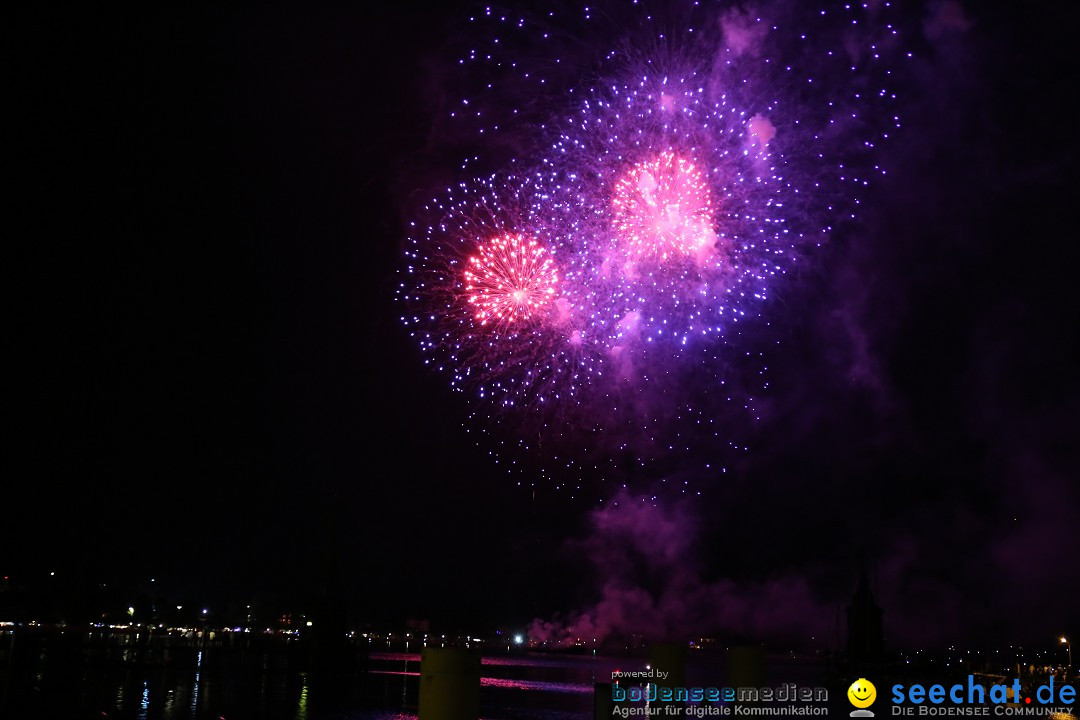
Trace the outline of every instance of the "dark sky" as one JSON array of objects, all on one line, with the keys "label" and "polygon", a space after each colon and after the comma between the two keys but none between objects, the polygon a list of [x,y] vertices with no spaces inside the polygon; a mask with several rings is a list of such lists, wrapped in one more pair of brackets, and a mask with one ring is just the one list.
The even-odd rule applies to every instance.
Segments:
[{"label": "dark sky", "polygon": [[[604,532],[591,504],[541,496],[535,503],[494,467],[461,428],[467,409],[422,362],[397,320],[393,294],[407,210],[444,160],[429,142],[439,96],[439,49],[459,6],[426,12],[387,4],[367,9],[142,10],[132,15],[40,11],[11,24],[17,38],[8,140],[11,306],[9,450],[0,551],[3,574],[37,578],[51,570],[89,582],[158,578],[172,593],[218,601],[263,592],[302,597],[315,593],[336,546],[348,590],[371,619],[422,616],[457,625],[524,621],[583,606],[595,600],[594,572],[565,541]],[[969,7],[970,27],[949,37],[920,39],[920,61],[908,83],[911,119],[894,152],[896,171],[870,192],[866,227],[845,229],[790,286],[770,333],[782,339],[752,453],[700,507],[664,510],[692,515],[701,535],[692,552],[706,584],[732,577],[741,589],[792,577],[806,578],[822,607],[847,595],[858,563],[871,563],[900,628],[925,627],[925,607],[937,608],[929,639],[951,639],[961,617],[970,636],[1005,623],[1008,636],[1039,635],[1065,623],[1077,587],[1078,366],[1074,140],[1063,9]]]}]

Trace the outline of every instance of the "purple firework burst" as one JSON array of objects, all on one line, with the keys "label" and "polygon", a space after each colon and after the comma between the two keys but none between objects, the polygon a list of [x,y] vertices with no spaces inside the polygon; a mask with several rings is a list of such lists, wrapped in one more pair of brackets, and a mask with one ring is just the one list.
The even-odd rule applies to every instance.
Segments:
[{"label": "purple firework burst", "polygon": [[[496,432],[500,459],[515,464],[510,447],[540,455],[541,476],[559,477],[558,486],[579,487],[581,478],[623,464],[693,456],[698,463],[723,469],[723,452],[695,453],[700,448],[740,448],[737,427],[755,419],[753,396],[766,384],[765,355],[740,341],[747,322],[763,326],[771,297],[783,291],[783,277],[826,241],[835,225],[855,217],[862,191],[880,168],[876,148],[899,123],[890,76],[902,52],[888,1],[812,9],[795,2],[767,2],[751,11],[727,3],[673,2],[650,4],[629,1],[550,11],[537,19],[489,7],[470,19],[467,48],[457,60],[464,95],[450,102],[445,133],[463,146],[460,181],[424,207],[414,219],[399,296],[404,303],[403,321],[431,363],[476,401],[474,415],[488,433],[488,417],[514,418],[513,433]],[[522,324],[488,323],[469,306],[461,267],[493,237],[531,237],[545,249],[559,283],[545,289],[545,312]]]}]

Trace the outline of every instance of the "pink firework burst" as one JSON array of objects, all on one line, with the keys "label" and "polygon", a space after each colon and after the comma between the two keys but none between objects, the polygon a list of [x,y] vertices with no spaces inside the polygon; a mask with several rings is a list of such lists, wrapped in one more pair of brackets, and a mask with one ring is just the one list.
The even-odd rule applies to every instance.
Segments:
[{"label": "pink firework burst", "polygon": [[498,236],[479,246],[477,253],[469,258],[464,274],[465,288],[468,302],[475,306],[475,317],[483,325],[493,323],[520,323],[534,318],[554,300],[559,277],[552,259],[544,246],[534,239],[518,234],[509,233]]},{"label": "pink firework burst", "polygon": [[706,177],[694,164],[670,151],[663,151],[654,159],[638,162],[615,183],[612,203],[614,225],[622,246],[630,257],[635,260],[652,259],[666,260],[670,257],[691,255],[713,247],[717,238],[714,226],[715,218]]}]

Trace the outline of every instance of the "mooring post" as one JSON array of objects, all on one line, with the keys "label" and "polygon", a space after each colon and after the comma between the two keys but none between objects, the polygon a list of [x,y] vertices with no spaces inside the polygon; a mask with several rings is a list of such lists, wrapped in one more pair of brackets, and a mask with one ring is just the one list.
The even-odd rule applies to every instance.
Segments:
[{"label": "mooring post", "polygon": [[476,720],[479,716],[479,705],[481,666],[480,651],[462,648],[424,648],[421,657],[419,697],[419,720]]},{"label": "mooring post", "polygon": [[732,646],[727,652],[728,685],[738,691],[738,688],[762,688],[765,683],[765,652],[762,646]]},{"label": "mooring post", "polygon": [[[649,652],[650,666],[655,675],[651,681],[657,688],[658,693],[661,688],[687,688],[686,666],[688,650],[688,645],[684,643],[658,643],[651,646]],[[664,707],[668,706],[681,707],[684,703],[678,700],[670,700],[666,701],[658,699],[655,703],[657,707]]]},{"label": "mooring post", "polygon": [[614,708],[612,694],[612,683],[594,683],[594,720],[608,720],[612,717]]}]

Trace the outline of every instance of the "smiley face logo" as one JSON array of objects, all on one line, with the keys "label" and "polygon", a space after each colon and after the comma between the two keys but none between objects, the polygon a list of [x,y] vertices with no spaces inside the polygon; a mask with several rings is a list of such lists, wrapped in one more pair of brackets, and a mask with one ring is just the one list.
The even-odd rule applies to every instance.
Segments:
[{"label": "smiley face logo", "polygon": [[848,698],[852,705],[857,708],[863,709],[868,707],[873,704],[876,698],[876,688],[872,683],[864,678],[860,678],[852,683],[847,692]]}]

